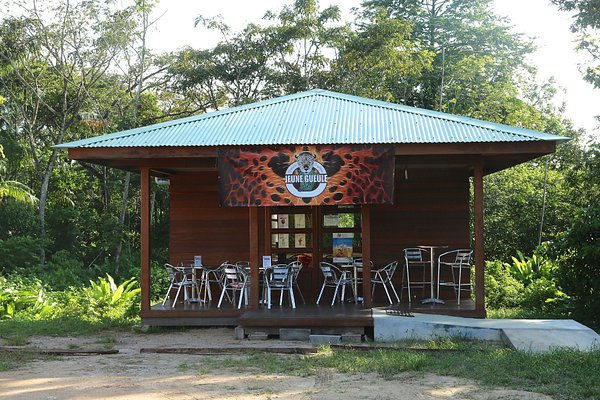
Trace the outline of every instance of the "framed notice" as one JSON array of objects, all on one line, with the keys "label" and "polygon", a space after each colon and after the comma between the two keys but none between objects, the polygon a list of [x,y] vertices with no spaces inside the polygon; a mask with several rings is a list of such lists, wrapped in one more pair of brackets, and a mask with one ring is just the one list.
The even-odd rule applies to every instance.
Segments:
[{"label": "framed notice", "polygon": [[302,229],[306,227],[306,219],[304,214],[294,214],[294,228],[298,229]]},{"label": "framed notice", "polygon": [[199,256],[194,256],[194,267],[201,267],[202,265],[202,257],[198,255]]},{"label": "framed notice", "polygon": [[294,237],[294,247],[297,248],[305,248],[306,246],[306,234],[302,233],[298,234],[295,234]]},{"label": "framed notice", "polygon": [[286,232],[286,234],[279,234],[278,237],[278,247],[281,248],[289,248],[289,236]]},{"label": "framed notice", "polygon": [[336,214],[325,214],[324,217],[324,226],[327,227],[338,227],[339,219],[338,215]]},{"label": "framed notice", "polygon": [[353,243],[354,233],[333,233],[332,243],[333,247],[333,262],[338,263],[349,262],[352,257],[353,251]]},{"label": "framed notice", "polygon": [[289,215],[287,214],[279,214],[278,217],[278,221],[277,228],[282,228],[284,229],[289,228]]}]

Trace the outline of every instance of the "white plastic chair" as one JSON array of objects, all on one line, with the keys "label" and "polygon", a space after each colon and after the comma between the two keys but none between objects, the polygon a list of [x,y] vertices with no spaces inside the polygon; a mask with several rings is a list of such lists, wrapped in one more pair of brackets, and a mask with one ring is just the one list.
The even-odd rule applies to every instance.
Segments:
[{"label": "white plastic chair", "polygon": [[[408,293],[408,300],[410,304],[412,300],[411,287],[424,289],[431,283],[425,280],[427,270],[430,269],[431,264],[429,251],[421,248],[406,248],[403,250],[404,258],[404,266],[403,270],[401,292],[400,296],[402,299],[403,290],[406,286]],[[420,281],[411,280],[411,270],[416,268],[420,269],[422,272],[422,276]],[[406,279],[406,285],[405,284],[405,277]]]},{"label": "white plastic chair", "polygon": [[[438,278],[437,283],[437,296],[439,299],[440,293],[440,286],[449,286],[454,288],[457,299],[457,304],[460,305],[461,295],[461,290],[472,291],[470,280],[470,274],[465,274],[468,278],[468,282],[462,282],[463,270],[471,271],[471,259],[473,251],[469,249],[459,249],[446,252],[439,255],[438,260],[438,269],[437,274]],[[452,282],[446,282],[441,280],[441,267],[449,267],[452,272]]]},{"label": "white plastic chair", "polygon": [[392,279],[394,274],[397,267],[398,261],[393,261],[385,266],[383,268],[371,271],[372,294],[374,294],[375,288],[377,284],[381,284],[385,291],[390,305],[393,304],[388,288],[389,287],[393,292],[396,298],[398,303],[400,303],[400,299],[393,285]]},{"label": "white plastic chair", "polygon": [[326,287],[330,287],[335,289],[331,304],[333,306],[337,298],[337,295],[340,287],[342,287],[341,294],[341,301],[344,301],[346,286],[350,286],[350,287],[356,299],[356,293],[354,293],[354,288],[352,274],[348,271],[342,271],[334,265],[326,262],[321,262],[320,267],[324,279],[322,287],[316,303],[318,305]]}]

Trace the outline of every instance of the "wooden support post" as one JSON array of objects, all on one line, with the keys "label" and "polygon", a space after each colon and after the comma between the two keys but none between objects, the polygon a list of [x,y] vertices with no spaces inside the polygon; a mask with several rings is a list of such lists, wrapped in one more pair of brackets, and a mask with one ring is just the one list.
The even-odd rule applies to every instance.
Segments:
[{"label": "wooden support post", "polygon": [[481,158],[474,164],[474,211],[475,261],[475,300],[476,310],[485,315],[485,300],[484,277],[485,262],[484,259],[484,214],[483,191],[483,162]]},{"label": "wooden support post", "polygon": [[259,224],[258,211],[258,207],[252,205],[249,209],[249,239],[250,271],[250,280],[251,284],[250,289],[250,307],[256,309],[259,307],[259,289],[260,285],[259,278],[259,241],[258,239],[259,235],[258,222]]},{"label": "wooden support post", "polygon": [[150,268],[151,262],[151,218],[150,209],[151,187],[151,182],[150,169],[146,167],[140,169],[141,181],[141,193],[140,197],[141,205],[141,230],[140,234],[141,238],[141,312],[150,311],[150,302],[151,272]]},{"label": "wooden support post", "polygon": [[363,267],[362,271],[363,287],[363,300],[364,308],[372,308],[371,285],[371,251],[370,224],[371,226],[370,217],[370,205],[364,203],[361,208],[362,212],[362,251]]},{"label": "wooden support post", "polygon": [[311,244],[312,252],[312,269],[310,270],[311,288],[310,298],[315,302],[317,298],[322,284],[322,273],[320,269],[320,264],[323,259],[323,254],[321,246],[322,236],[323,217],[322,208],[319,206],[314,206],[311,210],[313,220],[311,234],[312,240]]}]

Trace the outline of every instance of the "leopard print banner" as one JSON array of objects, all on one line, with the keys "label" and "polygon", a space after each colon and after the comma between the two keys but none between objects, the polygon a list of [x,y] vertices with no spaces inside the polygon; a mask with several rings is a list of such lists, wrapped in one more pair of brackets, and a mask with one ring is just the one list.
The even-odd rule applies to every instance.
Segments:
[{"label": "leopard print banner", "polygon": [[394,152],[391,146],[376,145],[368,146],[357,145],[349,146],[319,145],[315,146],[299,146],[220,149],[218,161],[220,200],[222,206],[264,206],[362,204],[392,204],[394,184]]}]

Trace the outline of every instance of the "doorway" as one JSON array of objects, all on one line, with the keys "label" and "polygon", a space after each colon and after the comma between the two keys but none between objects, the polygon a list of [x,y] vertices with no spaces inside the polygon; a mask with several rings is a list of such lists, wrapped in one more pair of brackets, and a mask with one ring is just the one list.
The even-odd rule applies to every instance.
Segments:
[{"label": "doorway", "polygon": [[269,207],[266,213],[265,241],[266,245],[265,254],[270,254],[274,263],[288,263],[294,261],[302,261],[303,267],[298,281],[304,297],[309,302],[315,302],[322,283],[321,271],[318,264],[322,261],[332,263],[346,263],[354,259],[362,257],[362,228],[361,205],[340,206],[324,206],[304,207],[300,206],[276,207]]}]

